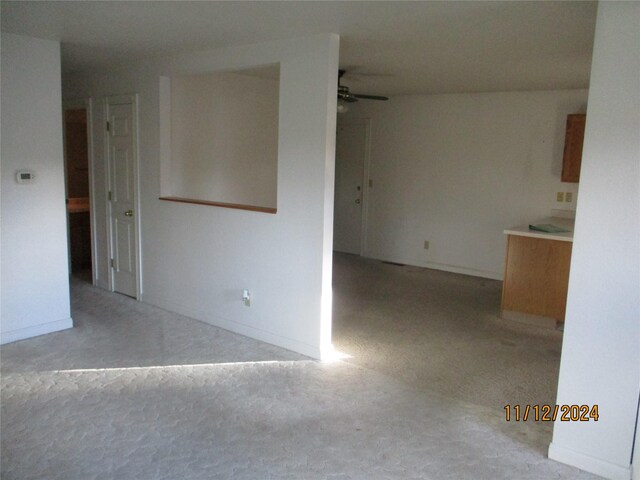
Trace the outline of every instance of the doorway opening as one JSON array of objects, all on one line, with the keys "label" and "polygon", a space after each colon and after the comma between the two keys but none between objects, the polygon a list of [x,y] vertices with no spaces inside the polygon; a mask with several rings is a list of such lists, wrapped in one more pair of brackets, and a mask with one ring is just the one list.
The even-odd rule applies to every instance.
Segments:
[{"label": "doorway opening", "polygon": [[368,191],[372,184],[368,178],[369,162],[369,135],[370,127],[367,119],[340,122],[337,127],[336,134],[335,178],[334,201],[334,237],[333,248],[335,252],[363,255],[366,249],[366,211],[368,203]]},{"label": "doorway opening", "polygon": [[93,247],[94,231],[92,227],[91,174],[90,148],[91,144],[90,132],[88,127],[90,123],[91,107],[90,99],[65,102],[63,110],[63,124],[65,175],[67,215],[69,272],[73,277],[88,283],[95,284],[95,251]]}]

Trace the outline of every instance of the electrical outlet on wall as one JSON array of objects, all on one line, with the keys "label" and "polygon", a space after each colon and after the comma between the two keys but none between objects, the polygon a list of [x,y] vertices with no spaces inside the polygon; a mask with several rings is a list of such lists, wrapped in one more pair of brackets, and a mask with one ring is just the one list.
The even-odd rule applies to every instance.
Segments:
[{"label": "electrical outlet on wall", "polygon": [[565,195],[565,201],[570,203],[571,201],[572,203],[572,198],[573,194],[572,192],[566,192]]},{"label": "electrical outlet on wall", "polygon": [[249,290],[248,289],[244,289],[243,292],[242,300],[245,306],[250,307],[251,305],[251,294]]},{"label": "electrical outlet on wall", "polygon": [[429,249],[429,241],[425,240],[424,243],[424,249],[427,250]]},{"label": "electrical outlet on wall", "polygon": [[557,192],[556,199],[557,202],[563,202],[564,200],[564,192]]}]

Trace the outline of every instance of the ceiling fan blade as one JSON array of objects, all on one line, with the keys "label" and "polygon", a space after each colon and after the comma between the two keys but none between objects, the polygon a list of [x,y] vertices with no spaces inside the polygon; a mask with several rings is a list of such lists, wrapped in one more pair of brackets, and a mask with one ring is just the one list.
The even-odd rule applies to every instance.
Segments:
[{"label": "ceiling fan blade", "polygon": [[360,99],[365,99],[387,101],[388,97],[383,96],[360,94],[355,94],[350,92],[348,86],[341,85],[340,80],[344,76],[346,72],[343,68],[339,70],[338,87],[338,99],[344,102],[350,102],[348,103],[356,102]]},{"label": "ceiling fan blade", "polygon": [[355,94],[350,94],[354,97],[360,98],[361,99],[380,100],[384,101],[389,100],[389,98],[384,96],[369,95],[363,94],[357,94],[353,93]]}]

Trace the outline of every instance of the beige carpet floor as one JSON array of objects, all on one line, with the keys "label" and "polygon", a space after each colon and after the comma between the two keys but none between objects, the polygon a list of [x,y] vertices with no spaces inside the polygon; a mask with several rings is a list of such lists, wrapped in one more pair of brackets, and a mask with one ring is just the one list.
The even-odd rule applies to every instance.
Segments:
[{"label": "beige carpet floor", "polygon": [[500,410],[507,404],[555,404],[562,340],[562,331],[499,319],[502,282],[422,268],[395,265],[344,254],[335,254],[334,259],[334,275],[333,344],[341,351],[352,356],[345,361],[389,375],[413,387],[431,391],[453,398]]},{"label": "beige carpet floor", "polygon": [[[2,480],[254,479],[321,480],[448,479],[569,479],[588,480],[596,477],[546,459],[547,433],[533,422],[506,422],[498,408],[454,398],[465,390],[443,388],[449,381],[443,365],[440,383],[423,380],[412,385],[410,378],[423,378],[419,372],[398,374],[396,369],[365,361],[375,355],[363,346],[379,344],[355,334],[355,342],[341,341],[341,332],[353,332],[361,311],[378,321],[360,295],[345,313],[338,313],[336,336],[341,346],[362,345],[350,361],[323,363],[74,281],[72,287],[72,312],[76,328],[7,345],[0,348],[1,370],[0,468]],[[338,286],[359,269],[382,271],[370,274],[371,287],[395,267],[337,257],[336,280]],[[465,312],[473,309],[467,295],[486,303],[487,312],[495,305],[496,286],[490,282],[485,285],[494,298],[462,289],[458,308]],[[403,329],[387,332],[389,346],[380,352],[389,355],[393,344],[402,344]],[[336,309],[345,308],[345,298],[337,287]],[[435,291],[427,295],[435,305],[440,302]],[[380,286],[379,294],[395,299],[394,289],[385,294]],[[391,301],[383,308],[396,317]],[[419,371],[419,366],[411,360],[403,363]],[[471,281],[465,278],[452,280],[457,285]],[[518,352],[518,347],[503,345],[507,351]],[[407,278],[425,273],[406,271]]]}]

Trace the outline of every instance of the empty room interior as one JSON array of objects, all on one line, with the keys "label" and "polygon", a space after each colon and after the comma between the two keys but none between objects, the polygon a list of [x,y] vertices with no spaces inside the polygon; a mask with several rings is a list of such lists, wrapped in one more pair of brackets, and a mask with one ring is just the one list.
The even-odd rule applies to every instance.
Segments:
[{"label": "empty room interior", "polygon": [[76,2],[2,1],[1,7],[1,400],[0,475],[2,479],[460,479],[640,479],[640,54],[640,2],[401,2],[335,1]]}]

